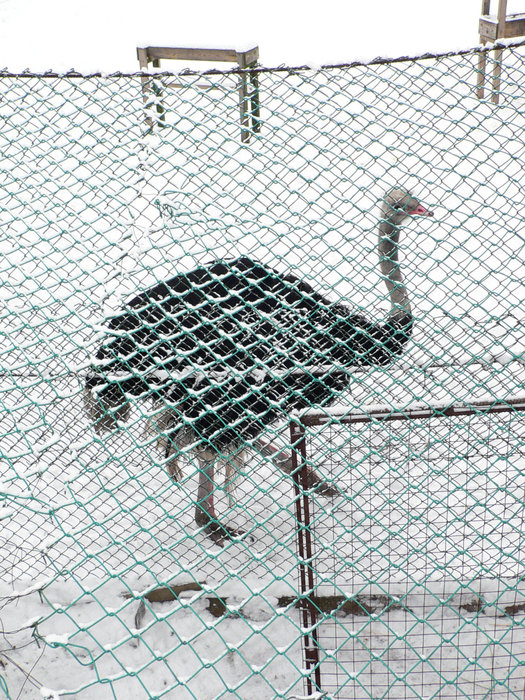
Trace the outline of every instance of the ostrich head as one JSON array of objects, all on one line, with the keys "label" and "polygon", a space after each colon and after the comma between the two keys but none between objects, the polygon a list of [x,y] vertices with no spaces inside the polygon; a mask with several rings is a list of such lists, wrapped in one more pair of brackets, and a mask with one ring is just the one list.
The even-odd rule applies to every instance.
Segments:
[{"label": "ostrich head", "polygon": [[433,212],[426,209],[420,203],[411,193],[402,188],[397,187],[388,191],[383,197],[381,209],[382,215],[382,219],[387,221],[394,226],[399,226],[405,218],[415,215],[420,216],[433,216]]}]

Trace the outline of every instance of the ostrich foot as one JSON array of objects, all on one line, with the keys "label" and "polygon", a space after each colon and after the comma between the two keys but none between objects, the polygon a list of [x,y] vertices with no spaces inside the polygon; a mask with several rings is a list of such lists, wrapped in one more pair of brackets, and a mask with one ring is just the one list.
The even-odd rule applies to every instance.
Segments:
[{"label": "ostrich foot", "polygon": [[315,489],[315,492],[328,498],[331,498],[342,495],[343,492],[334,484],[328,482],[323,479],[312,469],[308,467],[307,470],[307,483],[306,485],[307,489]]},{"label": "ostrich foot", "polygon": [[241,538],[247,535],[245,531],[232,528],[225,525],[218,521],[215,516],[197,507],[195,513],[195,521],[197,525],[201,527],[205,534],[215,543],[222,548],[228,540],[233,540]]},{"label": "ostrich foot", "polygon": [[209,523],[204,527],[204,531],[211,540],[220,547],[224,547],[226,542],[238,539],[243,538],[246,533],[245,531],[231,528],[215,521]]}]

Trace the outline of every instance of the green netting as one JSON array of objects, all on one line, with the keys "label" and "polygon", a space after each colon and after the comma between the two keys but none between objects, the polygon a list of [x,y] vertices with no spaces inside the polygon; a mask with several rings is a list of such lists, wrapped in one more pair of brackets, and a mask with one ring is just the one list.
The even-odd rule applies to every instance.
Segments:
[{"label": "green netting", "polygon": [[[523,47],[505,48],[499,105],[475,97],[479,52],[319,69],[260,69],[248,76],[248,105],[238,105],[243,71],[146,75],[0,74],[1,364],[0,392],[2,652],[1,689],[12,697],[184,698],[522,698],[525,685],[523,526],[524,470],[523,211]],[[298,522],[289,422],[306,413],[306,494],[311,520]],[[340,416],[414,410],[434,411],[422,420],[346,422]],[[480,402],[517,407],[503,414],[447,415],[448,406],[476,406]],[[296,540],[306,526],[313,545],[307,561]],[[315,635],[303,618],[304,602],[316,606]],[[299,586],[305,566],[313,577],[314,590]],[[399,231],[401,280],[393,248]]]}]

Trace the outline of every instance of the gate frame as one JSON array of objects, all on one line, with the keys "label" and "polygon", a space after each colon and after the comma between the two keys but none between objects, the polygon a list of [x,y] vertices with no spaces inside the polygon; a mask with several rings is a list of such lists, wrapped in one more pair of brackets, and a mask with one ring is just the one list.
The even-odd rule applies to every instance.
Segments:
[{"label": "gate frame", "polygon": [[376,421],[392,421],[425,419],[433,417],[456,417],[525,411],[525,397],[504,400],[497,399],[467,403],[455,403],[438,406],[425,406],[402,409],[384,408],[357,411],[347,410],[339,414],[335,411],[310,410],[289,423],[295,497],[296,528],[298,553],[299,593],[298,605],[302,621],[303,637],[303,650],[305,665],[306,692],[310,697],[314,692],[322,693],[321,663],[318,630],[323,614],[313,598],[316,578],[312,564],[314,553],[313,549],[310,513],[310,491],[308,485],[308,459],[306,445],[306,434],[309,427],[336,424],[370,423]]}]

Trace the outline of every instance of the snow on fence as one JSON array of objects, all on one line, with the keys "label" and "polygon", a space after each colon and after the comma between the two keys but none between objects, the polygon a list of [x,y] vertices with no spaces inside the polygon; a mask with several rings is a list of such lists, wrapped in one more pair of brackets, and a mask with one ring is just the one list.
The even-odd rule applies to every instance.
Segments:
[{"label": "snow on fence", "polygon": [[[238,114],[239,71],[147,75],[0,74],[0,196],[2,285],[0,289],[1,616],[0,693],[12,698],[299,698],[522,697],[525,686],[523,530],[524,416],[517,408],[524,395],[523,255],[524,59],[521,44],[505,48],[499,105],[476,99],[477,52],[320,68],[257,69],[261,128],[241,142]],[[303,448],[287,435],[288,422],[304,425]],[[479,405],[495,405],[514,410],[486,414]],[[410,421],[399,419],[416,410],[424,413]]]}]

